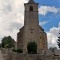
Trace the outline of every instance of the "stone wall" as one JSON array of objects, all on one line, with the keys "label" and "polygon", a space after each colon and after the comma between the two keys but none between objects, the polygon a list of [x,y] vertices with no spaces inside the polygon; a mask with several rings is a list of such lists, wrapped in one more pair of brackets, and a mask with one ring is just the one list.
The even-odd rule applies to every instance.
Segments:
[{"label": "stone wall", "polygon": [[[53,54],[51,50],[47,50],[45,54],[43,53],[42,54],[23,54],[23,53],[16,53],[16,52],[13,52],[11,50],[7,50],[7,49],[1,49],[2,52],[4,57],[5,56],[5,60],[60,60],[60,55],[59,54],[60,54],[60,50],[59,50],[59,54],[57,54],[58,53],[57,50],[56,51],[54,55]],[[57,52],[57,53],[56,52]]]},{"label": "stone wall", "polygon": [[3,56],[5,59],[6,60],[7,60],[8,53],[8,49],[2,48],[1,47],[1,51],[3,55]]},{"label": "stone wall", "polygon": [[11,55],[10,57],[10,55],[11,49],[9,49],[1,48],[1,51],[3,56],[5,60],[10,60]]},{"label": "stone wall", "polygon": [[11,52],[9,56],[11,58],[8,60],[60,60],[60,57],[56,55],[57,56],[49,55],[48,56],[46,55],[34,54],[23,54]]}]

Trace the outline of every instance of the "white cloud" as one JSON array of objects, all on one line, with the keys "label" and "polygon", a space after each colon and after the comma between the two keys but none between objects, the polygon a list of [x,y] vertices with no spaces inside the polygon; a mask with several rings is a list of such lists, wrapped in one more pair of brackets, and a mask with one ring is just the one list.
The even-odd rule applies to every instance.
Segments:
[{"label": "white cloud", "polygon": [[38,23],[40,24],[38,25],[42,26],[50,22],[48,21],[43,21]]},{"label": "white cloud", "polygon": [[24,2],[27,2],[27,0],[0,0],[0,39],[1,39],[5,36],[11,35],[16,41],[16,39],[18,30],[23,26],[24,22]]},{"label": "white cloud", "polygon": [[60,27],[59,27],[60,26],[60,22],[59,21],[59,25],[58,27],[53,27],[51,28],[49,32],[47,32],[48,44],[49,47],[53,47],[51,46],[55,47],[59,47],[57,45],[57,41],[59,34]]},{"label": "white cloud", "polygon": [[47,36],[48,40],[47,38],[48,42],[48,46],[49,48],[52,47],[58,47],[57,44],[57,36],[52,33],[48,32],[47,31]]},{"label": "white cloud", "polygon": [[55,14],[59,12],[60,10],[60,8],[57,8],[53,6],[54,7],[48,6],[40,6],[39,10],[39,14],[44,15],[45,15],[49,12],[55,13]]},{"label": "white cloud", "polygon": [[59,29],[60,27],[60,21],[59,23]]},{"label": "white cloud", "polygon": [[[24,23],[23,22],[24,22],[24,2],[27,2],[27,0],[0,0],[0,39],[2,39],[5,36],[11,35],[16,41],[17,33],[21,26],[22,27]],[[53,12],[53,13],[56,13],[58,12],[57,9],[53,7],[53,11],[51,10],[52,8],[49,7],[49,6],[47,7],[47,6],[45,8],[43,8],[44,6],[41,7],[39,8],[39,12],[40,14],[45,15],[47,12]],[[52,41],[52,43],[54,43],[55,39],[57,39],[55,38],[56,35],[54,35],[54,32],[53,29],[56,30],[53,28],[53,29],[50,29],[50,32],[47,33],[48,36],[48,41],[50,43],[50,40]],[[41,25],[43,25],[47,23],[47,21],[40,23]],[[53,38],[50,37],[52,36]],[[59,26],[60,26],[60,23]],[[57,28],[57,29],[59,29]],[[49,9],[50,9],[50,10]],[[53,31],[53,32],[52,31]],[[56,42],[55,42],[56,43]],[[50,45],[50,44],[49,44]],[[54,45],[54,44],[53,45]],[[51,46],[52,46],[52,45]]]}]

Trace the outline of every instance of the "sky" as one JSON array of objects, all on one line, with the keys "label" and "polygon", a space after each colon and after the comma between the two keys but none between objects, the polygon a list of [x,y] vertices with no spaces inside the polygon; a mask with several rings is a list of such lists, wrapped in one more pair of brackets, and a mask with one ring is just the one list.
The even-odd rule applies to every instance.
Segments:
[{"label": "sky", "polygon": [[[0,0],[0,43],[2,39],[4,36],[10,36],[8,35],[13,36],[11,37],[15,39],[16,42],[17,38],[17,34],[19,30],[24,24],[24,3],[27,3],[29,1],[27,0]],[[44,29],[47,34],[48,47],[58,47],[57,44],[57,40],[59,35],[60,25],[60,0],[33,0],[37,3],[39,3],[38,9],[39,13],[38,11],[39,17],[39,25],[41,25],[43,29]]]}]

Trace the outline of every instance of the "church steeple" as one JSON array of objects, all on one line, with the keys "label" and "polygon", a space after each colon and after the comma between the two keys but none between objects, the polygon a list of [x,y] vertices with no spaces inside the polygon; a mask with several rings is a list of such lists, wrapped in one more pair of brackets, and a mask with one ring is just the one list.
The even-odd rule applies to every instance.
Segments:
[{"label": "church steeple", "polygon": [[[35,3],[34,0],[29,0],[27,4],[26,2],[24,5],[25,9],[24,14],[24,26],[22,27],[17,35],[17,47],[18,49],[22,49],[24,54],[28,52],[27,49],[28,43],[33,42],[35,42],[37,45],[37,53],[39,53],[41,49],[43,49],[41,50],[47,49],[47,42],[46,44],[47,40],[47,37],[45,32],[43,32],[45,31],[41,29],[39,25],[38,14],[38,3]],[[32,50],[31,52],[33,53]]]},{"label": "church steeple", "polygon": [[34,0],[29,0],[28,4],[29,3],[35,3]]}]

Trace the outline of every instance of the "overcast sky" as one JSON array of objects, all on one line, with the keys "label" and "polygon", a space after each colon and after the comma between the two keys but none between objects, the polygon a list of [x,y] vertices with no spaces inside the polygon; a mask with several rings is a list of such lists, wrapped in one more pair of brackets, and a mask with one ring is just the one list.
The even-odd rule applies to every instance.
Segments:
[{"label": "overcast sky", "polygon": [[[28,0],[0,0],[0,41],[1,43],[1,39],[5,36],[11,35],[13,39],[14,38],[16,42],[17,38],[17,33],[19,30],[24,24],[24,3],[28,2]],[[54,46],[52,47],[59,47],[57,45],[57,41],[56,43],[58,35],[60,28],[60,0],[33,0],[38,3],[39,3],[39,9],[38,7],[39,13],[38,12],[39,16],[39,23],[44,29],[47,34],[48,42],[48,46],[50,47]]]}]

